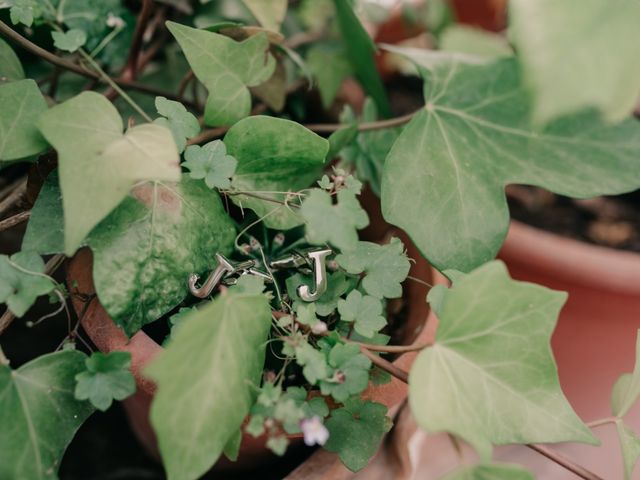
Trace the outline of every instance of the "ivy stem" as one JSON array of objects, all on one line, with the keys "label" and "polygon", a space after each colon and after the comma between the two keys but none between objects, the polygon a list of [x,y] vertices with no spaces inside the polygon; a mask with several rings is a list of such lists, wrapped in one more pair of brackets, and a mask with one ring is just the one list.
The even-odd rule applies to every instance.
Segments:
[{"label": "ivy stem", "polygon": [[616,417],[608,417],[606,418],[605,418],[586,423],[586,424],[589,428],[593,428],[601,426],[608,424],[613,424],[617,421]]},{"label": "ivy stem", "polygon": [[[362,132],[391,128],[403,125],[410,121],[420,112],[425,108],[420,108],[420,109],[402,116],[389,119],[372,122],[368,122],[357,124],[357,131]],[[338,130],[352,126],[352,124],[335,123],[337,124],[304,124],[305,127],[317,133],[332,133]]]},{"label": "ivy stem", "polygon": [[137,76],[139,65],[139,61],[143,43],[144,36],[148,21],[153,9],[153,0],[142,0],[142,6],[137,21],[133,39],[130,49],[125,69],[122,73],[122,78],[134,80]]},{"label": "ivy stem", "polygon": [[[6,37],[14,41],[24,49],[50,63],[64,69],[89,78],[105,81],[99,73],[67,60],[56,55],[40,47],[27,39],[11,28],[5,23],[0,20],[0,33]],[[138,91],[157,96],[163,96],[169,99],[177,100],[176,95],[171,92],[160,90],[148,85],[125,79],[118,79],[113,81],[121,87]]]},{"label": "ivy stem", "polygon": [[148,122],[152,123],[152,120],[146,112],[115,82],[100,66],[89,54],[82,49],[78,49],[80,54],[110,87],[114,90],[139,114]]},{"label": "ivy stem", "polygon": [[547,447],[539,444],[526,444],[527,447],[539,453],[555,463],[585,480],[604,480],[596,474],[577,464],[562,454]]},{"label": "ivy stem", "polygon": [[4,231],[24,222],[28,220],[31,214],[31,210],[27,210],[0,221],[0,232]]},{"label": "ivy stem", "polygon": [[392,363],[386,360],[375,354],[366,347],[360,344],[361,353],[371,360],[372,363],[381,369],[387,372],[398,379],[407,384],[409,380],[407,372],[399,368]]}]

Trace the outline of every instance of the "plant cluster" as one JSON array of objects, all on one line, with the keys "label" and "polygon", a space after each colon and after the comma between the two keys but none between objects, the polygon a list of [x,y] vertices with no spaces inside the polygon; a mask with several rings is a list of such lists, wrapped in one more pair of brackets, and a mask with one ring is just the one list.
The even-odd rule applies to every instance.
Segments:
[{"label": "plant cluster", "polygon": [[[66,302],[75,304],[78,319],[56,351],[13,369],[0,349],[0,479],[54,478],[66,447],[88,415],[136,392],[129,353],[92,353],[78,326],[91,303],[98,301],[129,338],[154,321],[166,321],[169,329],[162,352],[143,373],[158,385],[150,413],[168,478],[190,480],[203,475],[223,455],[236,460],[244,434],[259,437],[279,456],[296,436],[335,453],[354,472],[366,466],[392,424],[387,407],[368,398],[370,386],[398,380],[408,383],[410,407],[420,427],[468,442],[479,453],[479,464],[452,472],[447,478],[533,478],[523,467],[491,463],[493,445],[598,441],[562,395],[549,342],[566,294],[515,280],[495,257],[506,234],[509,216],[503,187],[511,183],[531,184],[574,198],[621,193],[640,187],[640,124],[630,116],[639,93],[640,69],[633,56],[640,6],[635,0],[620,0],[614,9],[605,1],[511,0],[509,38],[459,26],[443,0],[404,9],[405,19],[429,29],[436,49],[379,45],[403,72],[422,78],[425,103],[414,113],[395,117],[373,57],[377,48],[360,21],[390,14],[367,0],[233,1],[143,0],[137,15],[121,0],[8,0],[0,8],[0,98],[0,166],[15,169],[28,162],[39,166],[30,173],[48,170],[32,208],[1,221],[2,230],[29,220],[20,252],[0,256],[0,300],[8,307],[0,321],[0,333],[46,295],[72,318]],[[403,283],[414,281],[403,242],[394,236],[379,244],[360,240],[358,232],[370,224],[359,197],[365,187],[379,197],[385,220],[403,229],[425,258],[452,281],[452,287],[434,286],[426,299],[440,321],[435,341],[428,344],[390,345],[401,314],[389,306],[403,298]],[[617,425],[628,477],[640,453],[640,439],[622,419],[640,394],[640,368],[618,380],[612,395],[612,419]],[[240,262],[252,259],[264,275],[233,278],[202,302],[189,295],[189,274],[206,275],[215,265],[216,252]],[[338,124],[310,124],[313,110],[305,101],[305,88],[316,84],[323,109],[333,108],[344,80],[355,76],[368,96],[360,116],[345,106]],[[301,299],[299,286],[315,287],[310,264],[275,272],[272,260],[328,247],[326,291],[314,302]],[[85,294],[72,276],[65,287],[53,279],[53,272],[83,247],[92,250],[95,295]],[[419,350],[410,372],[400,370],[387,355]],[[594,478],[564,458],[555,459],[565,467]]]}]

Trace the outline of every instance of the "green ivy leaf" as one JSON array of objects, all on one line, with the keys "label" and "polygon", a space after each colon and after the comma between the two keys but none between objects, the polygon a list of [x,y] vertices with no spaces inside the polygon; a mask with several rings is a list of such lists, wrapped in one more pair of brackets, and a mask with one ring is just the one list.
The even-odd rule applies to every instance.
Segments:
[{"label": "green ivy leaf", "polygon": [[[406,230],[425,256],[438,268],[469,271],[494,257],[506,235],[509,217],[503,186],[514,183],[536,185],[566,196],[581,197],[619,193],[635,189],[640,185],[640,171],[637,160],[640,156],[640,124],[632,119],[613,126],[605,125],[594,112],[564,118],[549,125],[542,131],[533,130],[529,119],[530,105],[529,96],[521,84],[517,62],[511,58],[487,65],[467,65],[450,61],[431,71],[424,70],[426,107],[405,127],[386,160],[382,186],[382,210],[386,220]],[[461,95],[460,91],[473,92],[473,95]]]},{"label": "green ivy leaf", "polygon": [[316,81],[324,109],[328,109],[332,104],[344,80],[354,72],[349,61],[340,45],[322,43],[311,46],[306,57],[306,62],[309,69]]},{"label": "green ivy leaf", "polygon": [[268,80],[274,72],[276,61],[269,51],[269,41],[266,33],[262,32],[252,36],[241,42],[237,42],[223,35],[203,30],[196,29],[169,21],[165,24],[179,44],[196,76],[205,86],[210,93],[206,103],[204,119],[205,123],[212,126],[232,124],[249,115],[251,106],[251,97],[247,87],[256,86]]},{"label": "green ivy leaf", "polygon": [[25,74],[20,61],[17,56],[8,43],[1,39],[0,40],[0,83],[25,79]]},{"label": "green ivy leaf", "polygon": [[343,321],[353,322],[355,331],[366,338],[371,338],[380,330],[386,326],[387,322],[383,315],[383,307],[380,299],[369,295],[362,295],[358,290],[353,290],[346,298],[338,300],[337,307]]},{"label": "green ivy leaf", "polygon": [[530,472],[519,466],[504,464],[483,464],[479,465],[464,467],[457,469],[443,477],[442,480],[534,480],[535,477]]},{"label": "green ivy leaf", "polygon": [[87,39],[86,34],[83,30],[76,29],[72,29],[65,32],[52,31],[51,34],[56,48],[69,52],[75,52],[85,44]]},{"label": "green ivy leaf", "polygon": [[372,364],[370,359],[360,353],[360,347],[354,344],[342,344],[338,343],[332,348],[329,354],[329,365],[335,369],[333,377],[325,380],[320,380],[321,391],[323,395],[331,395],[336,402],[344,402],[353,395],[357,395],[366,389],[369,383],[369,371]]},{"label": "green ivy leaf", "polygon": [[638,399],[640,396],[640,329],[637,334],[636,345],[636,361],[633,373],[625,373],[617,380],[613,387],[611,400],[612,408],[612,412],[615,416],[620,417],[624,416]]},{"label": "green ivy leaf", "polygon": [[489,460],[493,444],[575,441],[596,444],[597,440],[580,420],[562,394],[549,344],[559,311],[566,298],[566,293],[556,292],[537,285],[511,280],[502,261],[493,261],[465,276],[458,277],[447,294],[440,312],[436,343],[419,354],[411,369],[409,381],[409,401],[418,425],[430,432],[446,431],[462,437],[475,447],[483,460]]},{"label": "green ivy leaf", "polygon": [[11,22],[15,25],[22,24],[28,27],[32,27],[34,20],[38,20],[43,16],[49,20],[55,20],[55,12],[50,6],[48,12],[43,6],[47,7],[49,6],[38,0],[12,0],[11,3],[10,16]]},{"label": "green ivy leaf", "polygon": [[129,197],[91,233],[89,242],[94,254],[93,276],[98,297],[112,319],[130,335],[146,324],[155,320],[179,304],[188,294],[186,279],[190,273],[201,273],[213,267],[214,252],[229,253],[236,232],[218,195],[202,183],[185,177],[179,185],[152,183],[135,188],[133,197]]},{"label": "green ivy leaf", "polygon": [[359,242],[356,250],[348,253],[339,254],[336,258],[337,263],[350,274],[358,274],[365,273],[365,277],[362,282],[362,286],[367,293],[377,298],[398,298],[402,296],[402,288],[401,284],[407,277],[410,267],[410,262],[404,250],[404,245],[400,239],[393,237],[388,244],[384,245],[368,242]]},{"label": "green ivy leaf", "polygon": [[445,29],[440,36],[439,41],[439,48],[444,51],[459,52],[467,54],[490,58],[496,58],[514,55],[513,51],[504,35],[497,34],[492,32],[475,27],[462,24],[453,24]]},{"label": "green ivy leaf", "polygon": [[114,400],[123,400],[136,392],[136,382],[130,370],[131,360],[131,353],[115,351],[108,354],[96,352],[84,361],[86,369],[75,376],[76,384],[74,395],[77,400],[89,400],[93,406],[102,411],[106,411],[111,405]]},{"label": "green ivy leaf", "polygon": [[348,0],[334,0],[337,19],[346,51],[358,79],[367,93],[373,98],[383,116],[387,117],[390,113],[390,109],[384,86],[378,72],[374,59],[376,48],[371,38],[354,12]]},{"label": "green ivy leaf", "polygon": [[387,409],[384,405],[369,401],[363,402],[357,400],[347,403],[345,407],[334,410],[325,424],[330,433],[329,439],[324,446],[325,450],[338,454],[343,464],[352,471],[357,471],[366,466],[370,459],[375,453],[385,433],[390,430],[392,422],[386,415]]},{"label": "green ivy leaf", "polygon": [[54,170],[46,178],[34,205],[27,226],[22,245],[22,251],[34,251],[41,255],[60,253],[64,251],[64,223],[62,201],[62,196],[60,191],[58,171]]},{"label": "green ivy leaf", "polygon": [[635,466],[640,458],[640,438],[629,426],[619,419],[616,422],[616,428],[622,452],[625,476],[625,480],[630,480]]},{"label": "green ivy leaf", "polygon": [[305,325],[312,326],[318,322],[319,320],[316,315],[316,307],[315,303],[311,303],[295,302],[295,309],[297,321]]},{"label": "green ivy leaf", "polygon": [[318,189],[313,189],[305,199],[299,211],[306,223],[306,237],[310,243],[319,244],[330,243],[342,251],[349,251],[355,249],[358,243],[358,237],[357,230],[366,227],[369,223],[368,215],[361,207],[354,192],[347,190],[342,190],[337,193],[337,204],[333,205],[331,196],[325,191]]},{"label": "green ivy leaf", "polygon": [[6,303],[9,310],[18,317],[22,317],[33,304],[38,297],[54,290],[55,285],[51,279],[44,275],[45,265],[41,257],[34,252],[22,251],[10,256],[0,254],[0,303]]},{"label": "green ivy leaf", "polygon": [[576,112],[587,107],[598,107],[608,121],[620,121],[632,112],[640,94],[640,66],[636,60],[638,52],[636,47],[640,37],[638,30],[638,20],[640,16],[640,4],[634,0],[619,0],[612,9],[612,4],[606,0],[583,0],[578,8],[572,2],[515,0],[510,4],[510,35],[515,44],[525,75],[525,79],[535,94],[535,101],[533,110],[536,121],[543,123],[558,116]]},{"label": "green ivy leaf", "polygon": [[206,185],[210,188],[228,189],[231,184],[231,177],[233,177],[238,163],[234,157],[228,154],[224,143],[220,140],[215,140],[202,146],[196,145],[192,145],[187,148],[185,152],[185,161],[183,166],[189,170],[190,177],[194,179],[204,179]]},{"label": "green ivy leaf", "polygon": [[156,119],[155,123],[162,125],[170,129],[171,131],[179,153],[184,151],[186,144],[186,140],[195,136],[200,132],[200,125],[196,117],[186,109],[182,103],[170,100],[160,96],[155,98],[155,106],[157,111],[163,118]]},{"label": "green ivy leaf", "polygon": [[84,354],[74,350],[65,350],[60,352],[43,355],[15,370],[11,370],[8,366],[0,365],[0,424],[3,428],[4,434],[0,436],[0,450],[2,457],[0,464],[0,478],[7,479],[54,480],[64,452],[78,429],[94,410],[90,403],[77,401],[74,397],[74,376],[83,369]]},{"label": "green ivy leaf", "polygon": [[245,5],[264,28],[277,32],[280,30],[280,26],[283,21],[287,11],[288,0],[242,0]]},{"label": "green ivy leaf", "polygon": [[168,346],[148,368],[147,372],[157,384],[158,389],[151,407],[151,421],[157,435],[163,460],[169,480],[196,480],[217,461],[230,440],[240,428],[255,399],[254,386],[259,384],[264,364],[265,346],[271,323],[270,307],[266,295],[235,293],[233,287],[193,314],[177,331]]},{"label": "green ivy leaf", "polygon": [[47,110],[47,104],[35,81],[28,79],[0,84],[0,127],[0,161],[16,160],[39,153],[47,147],[46,142],[36,127],[36,122],[39,116]]},{"label": "green ivy leaf", "polygon": [[60,183],[63,199],[65,226],[65,252],[68,256],[74,253],[91,230],[121,202],[135,183],[144,180],[178,181],[180,177],[179,157],[170,131],[161,125],[146,124],[130,128],[126,133],[122,133],[122,121],[115,107],[103,96],[94,92],[83,92],[77,96],[45,112],[40,116],[39,125],[41,131],[58,152]]},{"label": "green ivy leaf", "polygon": [[[293,121],[265,116],[252,116],[237,123],[229,130],[224,139],[229,154],[239,161],[231,186],[238,191],[259,191],[260,195],[281,202],[287,198],[286,194],[268,192],[279,192],[296,191],[307,187],[316,180],[323,166],[328,148],[328,141]],[[270,201],[239,194],[230,197],[234,203],[253,210],[261,217],[265,217],[264,222],[267,227],[282,230],[289,229],[301,224],[302,220],[292,206],[286,206]]]},{"label": "green ivy leaf", "polygon": [[[351,124],[356,130],[352,136],[347,127],[344,131],[344,135],[347,140],[338,153],[344,162],[355,167],[358,178],[365,182],[367,182],[376,195],[380,196],[384,162],[393,144],[401,132],[403,128],[391,128],[381,129],[364,132],[357,132],[357,124],[363,122],[373,122],[378,120],[377,105],[368,97],[364,103],[362,115],[359,122],[351,108],[347,106],[341,116],[341,122]],[[335,142],[336,138],[332,136]]]}]

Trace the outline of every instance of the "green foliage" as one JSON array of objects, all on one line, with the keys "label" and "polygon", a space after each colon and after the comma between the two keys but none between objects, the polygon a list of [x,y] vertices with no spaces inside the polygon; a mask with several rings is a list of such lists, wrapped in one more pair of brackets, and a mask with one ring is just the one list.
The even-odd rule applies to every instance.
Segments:
[{"label": "green foliage", "polygon": [[231,184],[231,177],[233,177],[237,166],[237,160],[232,156],[227,154],[225,144],[220,140],[215,140],[202,146],[196,145],[192,145],[187,148],[185,152],[185,161],[183,166],[189,170],[190,177],[194,179],[204,179],[206,185],[210,188],[228,189]]},{"label": "green foliage", "polygon": [[385,406],[375,402],[354,400],[346,403],[344,407],[334,410],[325,424],[330,433],[329,439],[324,448],[329,451],[337,453],[346,467],[355,472],[363,468],[376,451],[384,435],[391,427],[392,423],[390,418],[386,416],[387,410]]},{"label": "green foliage", "polygon": [[534,476],[528,471],[518,466],[503,464],[482,464],[474,466],[463,467],[452,472],[443,477],[442,480],[534,480]]},{"label": "green foliage", "polygon": [[265,28],[276,32],[280,30],[280,26],[283,21],[287,11],[288,0],[242,0],[246,7],[250,10],[253,15]]},{"label": "green foliage", "polygon": [[410,373],[409,401],[417,423],[429,432],[446,431],[462,437],[474,446],[484,461],[490,460],[492,444],[573,441],[596,443],[595,438],[574,412],[562,394],[549,344],[559,311],[567,295],[535,285],[512,280],[501,262],[495,261],[456,279],[453,286],[447,293],[439,312],[439,324],[435,345],[421,352],[416,359]]},{"label": "green foliage", "polygon": [[17,56],[8,43],[0,38],[0,85],[4,82],[14,81],[24,79],[25,75],[23,68]]},{"label": "green foliage", "polygon": [[369,96],[373,98],[384,117],[389,116],[390,109],[385,90],[374,61],[374,55],[376,51],[375,45],[355,14],[348,0],[333,0],[335,10],[345,49],[358,79]]},{"label": "green foliage", "polygon": [[[328,284],[326,292],[317,300],[313,303],[318,315],[325,316],[329,315],[335,311],[339,298],[350,290],[354,285],[353,279],[349,278],[342,272],[339,271],[328,275]],[[286,283],[287,292],[292,299],[297,302],[300,301],[297,291],[297,287],[304,284],[309,287],[313,287],[313,279],[309,276],[304,275],[300,273],[297,273],[287,278]]]},{"label": "green foliage", "polygon": [[53,480],[57,478],[56,473],[65,450],[78,429],[94,410],[89,402],[79,401],[74,397],[75,375],[83,370],[85,355],[75,350],[66,350],[41,356],[13,371],[7,365],[0,365],[0,423],[4,432],[0,436],[0,449],[2,460],[0,464],[0,478],[6,479]]},{"label": "green foliage", "polygon": [[179,153],[184,151],[186,144],[186,140],[195,136],[200,132],[200,126],[197,118],[184,107],[180,102],[169,100],[164,97],[156,97],[155,102],[156,110],[163,118],[156,119],[155,123],[168,127],[171,131]]},{"label": "green foliage", "polygon": [[513,51],[504,36],[474,27],[467,26],[463,24],[457,24],[450,26],[443,31],[439,39],[439,48],[445,51],[460,52],[467,54],[490,58],[496,58],[514,55]]},{"label": "green foliage", "polygon": [[640,396],[640,329],[637,334],[636,347],[636,361],[633,373],[624,373],[616,382],[613,388],[611,397],[612,413],[619,418],[625,415]]},{"label": "green foliage", "polygon": [[328,365],[334,369],[333,375],[329,378],[320,381],[321,391],[323,395],[331,395],[336,402],[344,403],[351,396],[359,394],[367,388],[369,381],[369,373],[372,363],[367,357],[360,353],[360,348],[354,344],[343,344],[339,343],[331,348],[328,358]]},{"label": "green foliage", "polygon": [[38,297],[54,290],[55,286],[53,280],[44,274],[45,266],[41,257],[36,252],[22,251],[10,256],[0,254],[0,303],[6,303],[8,309],[18,317],[22,317],[33,304]]},{"label": "green foliage", "polygon": [[576,112],[589,107],[595,107],[601,110],[605,119],[609,121],[619,121],[631,113],[637,103],[640,93],[640,66],[637,62],[638,22],[640,18],[640,4],[634,0],[619,0],[613,5],[608,0],[582,0],[578,9],[572,2],[549,0],[530,2],[526,0],[514,0],[510,4],[511,36],[519,53],[519,59],[524,70],[526,82],[536,96],[533,111],[535,120],[540,123],[547,122],[558,116]]},{"label": "green foliage", "polygon": [[77,400],[89,400],[94,407],[105,412],[111,405],[114,400],[122,400],[135,393],[136,387],[135,379],[130,371],[131,356],[129,352],[114,351],[108,354],[96,352],[84,361],[86,369],[75,376],[76,383],[74,395]]},{"label": "green foliage", "polygon": [[311,47],[308,52],[306,58],[306,62],[309,69],[316,81],[324,108],[329,108],[332,104],[344,80],[353,73],[352,67],[341,46],[330,44],[319,44]]},{"label": "green foliage", "polygon": [[621,447],[623,460],[625,480],[631,480],[634,467],[640,458],[640,438],[629,426],[619,419],[615,421],[619,442]]},{"label": "green foliage", "polygon": [[47,105],[35,82],[29,78],[6,83],[0,83],[0,120],[0,166],[2,161],[15,160],[37,154],[46,148],[47,144],[36,128],[36,122],[40,114],[47,110]]},{"label": "green foliage", "polygon": [[[503,186],[512,183],[537,185],[560,194],[579,198],[603,194],[621,193],[636,188],[640,182],[640,171],[637,167],[637,159],[640,155],[640,125],[633,119],[614,125],[606,125],[593,111],[557,120],[541,131],[533,130],[529,119],[531,108],[528,92],[522,85],[516,60],[508,59],[489,65],[466,65],[455,61],[442,64],[431,71],[423,70],[427,108],[416,115],[404,129],[386,160],[382,186],[382,209],[386,220],[406,230],[425,256],[439,269],[453,268],[462,271],[469,271],[494,257],[503,241],[508,225],[508,212]],[[474,91],[474,95],[459,95],[460,89]]]},{"label": "green foliage", "polygon": [[247,116],[251,107],[251,99],[248,87],[259,85],[270,78],[275,68],[275,58],[268,52],[269,43],[266,33],[258,33],[241,42],[237,42],[220,34],[192,28],[173,22],[167,22],[167,27],[178,42],[196,76],[209,91],[205,111],[204,120],[207,125],[230,125]]},{"label": "green foliage", "polygon": [[58,152],[60,183],[62,193],[65,225],[65,252],[68,256],[74,253],[91,230],[115,208],[126,197],[132,185],[142,180],[178,181],[180,177],[177,150],[170,131],[159,125],[148,124],[132,127],[123,135],[121,118],[114,106],[103,96],[94,92],[85,92],[53,108],[40,115],[39,126],[42,133]]},{"label": "green foliage", "polygon": [[295,347],[295,357],[298,364],[303,367],[303,374],[305,378],[310,384],[315,385],[320,381],[329,377],[329,369],[325,355],[311,346],[307,341],[302,341],[297,345]]},{"label": "green foliage", "polygon": [[31,214],[23,240],[22,251],[34,251],[41,255],[59,253],[64,251],[64,222],[62,204],[62,196],[60,191],[58,171],[54,170],[47,176],[34,205]]},{"label": "green foliage", "polygon": [[165,351],[146,370],[158,387],[151,409],[151,421],[157,435],[161,454],[170,480],[195,480],[208,470],[220,456],[231,438],[236,434],[254,402],[254,385],[258,383],[262,373],[265,351],[265,341],[269,332],[271,315],[267,298],[262,294],[237,293],[232,288],[192,314],[176,332]]},{"label": "green foliage", "polygon": [[332,204],[332,197],[325,191],[318,189],[313,189],[305,199],[300,209],[300,215],[304,218],[306,225],[306,236],[310,243],[321,245],[328,242],[343,251],[350,251],[356,249],[358,242],[357,230],[366,227],[369,223],[368,215],[361,207],[354,193],[348,190],[342,190],[337,193],[337,204]]},{"label": "green foliage", "polygon": [[410,262],[404,251],[404,245],[400,239],[393,237],[386,246],[370,242],[359,242],[356,250],[348,253],[340,254],[336,257],[337,263],[350,274],[357,274],[366,273],[362,282],[362,286],[367,293],[377,298],[397,298],[402,296],[402,283],[408,275],[410,267]]},{"label": "green foliage", "polygon": [[131,336],[144,325],[157,319],[180,303],[188,294],[186,279],[191,272],[201,273],[212,267],[215,252],[228,253],[234,238],[234,227],[224,210],[219,197],[201,182],[183,177],[182,183],[176,185],[155,183],[143,185],[135,189],[132,197],[127,197],[118,208],[93,231],[89,240],[94,256],[93,276],[97,294],[110,317]]},{"label": "green foliage", "polygon": [[85,44],[87,39],[86,34],[84,31],[77,29],[72,29],[65,32],[52,31],[52,37],[54,42],[54,46],[62,50],[69,52],[75,52]]},{"label": "green foliage", "polygon": [[[358,177],[362,182],[367,182],[376,195],[380,196],[384,162],[393,144],[403,130],[399,128],[382,129],[351,134],[348,128],[343,131],[346,138],[343,146],[336,152],[346,164],[354,166]],[[374,122],[378,120],[377,108],[370,98],[367,98],[364,103],[362,115],[359,122],[351,108],[346,107],[340,118],[343,123],[351,124],[355,128],[359,123]],[[332,135],[334,142],[338,139]]]},{"label": "green foliage", "polygon": [[353,290],[346,298],[338,300],[337,307],[343,321],[352,322],[354,327],[355,331],[364,337],[369,338],[386,326],[387,322],[383,315],[383,311],[382,302],[378,298],[368,295],[362,295],[358,290]]},{"label": "green foliage", "polygon": [[233,189],[240,192],[259,191],[261,196],[271,201],[240,194],[230,196],[234,203],[253,210],[262,218],[267,227],[285,230],[301,224],[302,220],[293,207],[277,203],[288,201],[288,195],[280,192],[296,191],[309,186],[319,176],[329,147],[327,141],[304,127],[292,121],[264,116],[253,116],[237,123],[228,131],[224,139],[229,154],[238,159],[238,165],[232,181]]}]

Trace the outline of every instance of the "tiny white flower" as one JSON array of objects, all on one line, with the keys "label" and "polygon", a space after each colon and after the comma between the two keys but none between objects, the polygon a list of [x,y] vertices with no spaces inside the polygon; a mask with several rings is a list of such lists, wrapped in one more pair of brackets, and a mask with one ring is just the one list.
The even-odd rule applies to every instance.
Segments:
[{"label": "tiny white flower", "polygon": [[321,335],[327,332],[328,328],[326,323],[322,321],[317,321],[311,328],[312,333],[316,335]]},{"label": "tiny white flower", "polygon": [[304,436],[304,442],[306,446],[320,445],[324,445],[329,437],[329,432],[322,422],[320,416],[314,416],[311,418],[306,418],[301,421],[300,426]]},{"label": "tiny white flower", "polygon": [[120,27],[120,28],[124,26],[124,20],[120,17],[116,16],[111,13],[109,13],[106,22],[107,26],[111,28]]}]

